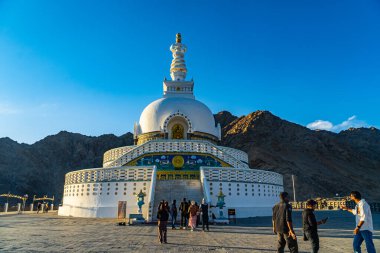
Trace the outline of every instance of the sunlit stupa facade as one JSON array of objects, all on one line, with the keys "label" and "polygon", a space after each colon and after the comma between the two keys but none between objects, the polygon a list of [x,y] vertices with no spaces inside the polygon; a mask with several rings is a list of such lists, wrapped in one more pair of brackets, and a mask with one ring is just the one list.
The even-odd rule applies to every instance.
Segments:
[{"label": "sunlit stupa facade", "polygon": [[[221,191],[225,196],[225,206],[223,210],[234,209],[237,218],[271,215],[271,208],[278,199],[278,195],[283,189],[283,178],[280,174],[268,171],[249,168],[248,163],[248,155],[244,151],[218,145],[221,140],[221,126],[215,122],[213,114],[206,105],[194,98],[194,82],[186,80],[187,69],[184,58],[187,48],[181,41],[181,35],[177,34],[176,42],[169,47],[173,57],[170,70],[171,80],[163,80],[163,97],[149,104],[143,111],[138,122],[134,126],[134,137],[135,145],[116,148],[108,151],[104,154],[103,167],[73,171],[66,174],[65,178],[63,202],[59,209],[59,215],[79,217],[117,217],[118,201],[127,201],[127,214],[136,214],[138,209],[136,195],[142,191],[145,195],[145,203],[142,207],[142,213],[145,219],[149,221],[155,220],[155,212],[160,201],[164,199],[170,202],[175,199],[180,203],[183,198],[194,200],[199,203],[203,199],[215,207],[218,200],[217,196]],[[217,215],[218,209],[211,208],[210,213]]]}]

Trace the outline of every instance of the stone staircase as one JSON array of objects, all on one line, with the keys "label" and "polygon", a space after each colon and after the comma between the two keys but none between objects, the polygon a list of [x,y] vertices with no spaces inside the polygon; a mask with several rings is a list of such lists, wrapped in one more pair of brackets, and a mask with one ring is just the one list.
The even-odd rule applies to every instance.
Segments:
[{"label": "stone staircase", "polygon": [[165,200],[169,202],[169,206],[175,198],[177,202],[177,208],[178,208],[183,198],[186,198],[188,200],[193,200],[200,204],[203,196],[202,186],[200,180],[157,180],[156,182],[154,202],[153,215],[153,220],[157,220],[157,214],[158,206],[161,200]]}]

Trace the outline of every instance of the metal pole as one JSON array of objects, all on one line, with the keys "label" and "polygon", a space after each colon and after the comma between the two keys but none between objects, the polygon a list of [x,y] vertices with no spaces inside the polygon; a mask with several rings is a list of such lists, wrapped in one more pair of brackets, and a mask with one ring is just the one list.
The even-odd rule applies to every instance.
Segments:
[{"label": "metal pole", "polygon": [[292,175],[292,180],[293,188],[293,192],[294,202],[296,202],[296,195],[295,188],[294,175]]}]

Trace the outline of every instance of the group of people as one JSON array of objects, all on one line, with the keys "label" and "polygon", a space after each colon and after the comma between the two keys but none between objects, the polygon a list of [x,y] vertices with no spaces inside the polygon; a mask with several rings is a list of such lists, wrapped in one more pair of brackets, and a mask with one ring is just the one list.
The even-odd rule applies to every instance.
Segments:
[{"label": "group of people", "polygon": [[[273,214],[272,219],[273,231],[277,236],[278,241],[277,248],[277,252],[283,253],[287,243],[291,253],[298,253],[298,248],[297,237],[293,229],[292,212],[292,208],[289,202],[289,196],[287,192],[280,192],[280,202],[273,207]],[[361,245],[365,240],[366,247],[368,253],[376,253],[372,237],[373,235],[373,222],[370,207],[366,201],[361,198],[361,193],[354,191],[350,193],[350,197],[356,204],[355,209],[350,209],[345,206],[342,207],[342,210],[346,210],[357,216],[356,217],[356,227],[353,232],[354,234],[353,248],[355,253],[361,253]],[[317,202],[311,199],[306,202],[306,207],[303,211],[302,215],[303,231],[303,239],[306,241],[310,241],[313,253],[317,253],[319,250],[319,245],[318,226],[327,222],[327,218],[317,222],[314,212]]]},{"label": "group of people", "polygon": [[198,205],[197,202],[193,201],[186,201],[186,198],[184,198],[179,207],[179,211],[181,212],[181,220],[180,224],[181,224],[180,228],[183,229],[187,229],[187,227],[190,227],[191,231],[194,231],[200,223],[201,219],[202,221],[202,230],[205,231],[205,227],[209,232],[209,206],[205,201],[203,198],[201,205]]},{"label": "group of people", "polygon": [[[169,207],[168,201],[162,200],[159,205],[157,214],[158,224],[158,235],[160,243],[167,243],[167,225],[170,215],[171,221],[172,229],[176,229],[176,224],[178,212],[180,212],[181,218],[180,225],[180,229],[186,229],[190,227],[191,231],[194,231],[200,223],[202,217],[202,229],[209,231],[209,205],[202,199],[202,204],[198,206],[195,201],[187,201],[185,197],[177,209],[176,201],[175,199]],[[293,227],[292,212],[292,208],[289,202],[289,194],[286,192],[280,192],[280,202],[273,207],[272,223],[273,229],[273,233],[277,235],[277,252],[283,253],[286,243],[291,253],[298,253],[298,248],[297,237]],[[369,204],[362,198],[360,193],[356,191],[352,191],[350,197],[356,204],[354,210],[344,206],[340,209],[348,211],[356,216],[356,227],[353,232],[354,236],[353,247],[355,253],[361,253],[361,243],[365,242],[368,253],[376,253],[373,241],[373,225],[372,216]],[[303,235],[303,240],[310,241],[312,252],[317,253],[319,250],[319,245],[318,226],[326,223],[328,218],[317,221],[314,212],[317,205],[316,201],[311,199],[306,202],[306,207],[302,213]]]},{"label": "group of people", "polygon": [[48,213],[49,208],[48,203],[44,203],[38,202],[37,205],[37,214],[42,211],[44,213]]},{"label": "group of people", "polygon": [[187,201],[185,197],[180,204],[179,208],[177,208],[176,200],[175,199],[169,207],[168,201],[162,200],[159,205],[157,214],[158,224],[158,235],[160,243],[167,243],[167,225],[170,215],[171,221],[172,229],[176,229],[176,225],[178,213],[179,211],[181,216],[180,229],[187,229],[189,226],[192,232],[195,230],[202,219],[202,228],[204,232],[206,227],[209,232],[209,219],[208,214],[209,210],[209,206],[203,198],[202,203],[203,204],[199,205],[194,201]]}]

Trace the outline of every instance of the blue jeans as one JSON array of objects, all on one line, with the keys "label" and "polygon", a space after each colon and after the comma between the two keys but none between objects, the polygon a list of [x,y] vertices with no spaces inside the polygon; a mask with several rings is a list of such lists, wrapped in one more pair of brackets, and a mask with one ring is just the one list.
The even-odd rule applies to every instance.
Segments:
[{"label": "blue jeans", "polygon": [[366,245],[367,251],[369,253],[376,253],[373,242],[372,234],[373,233],[368,230],[362,230],[364,231],[359,231],[354,237],[353,245],[354,251],[354,253],[361,253],[361,245],[364,240]]},{"label": "blue jeans", "polygon": [[177,220],[177,215],[171,215],[172,221],[172,228],[175,228],[176,218]]}]

